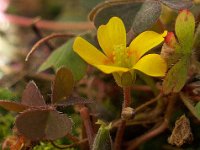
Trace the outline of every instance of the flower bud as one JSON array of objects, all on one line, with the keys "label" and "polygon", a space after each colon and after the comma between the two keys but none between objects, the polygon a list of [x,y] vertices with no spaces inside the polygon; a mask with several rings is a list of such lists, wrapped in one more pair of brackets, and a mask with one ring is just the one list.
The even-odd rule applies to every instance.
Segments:
[{"label": "flower bud", "polygon": [[135,114],[135,110],[134,109],[130,107],[127,107],[122,110],[122,114],[121,115],[122,119],[128,120],[134,118]]},{"label": "flower bud", "polygon": [[173,32],[168,32],[167,36],[165,38],[165,42],[169,47],[174,48],[176,47],[178,43],[177,42],[176,38]]}]

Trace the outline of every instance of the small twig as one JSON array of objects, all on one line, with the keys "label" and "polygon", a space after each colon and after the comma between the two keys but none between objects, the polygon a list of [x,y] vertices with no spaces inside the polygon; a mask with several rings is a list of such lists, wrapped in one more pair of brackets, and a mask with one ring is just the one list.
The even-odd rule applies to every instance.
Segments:
[{"label": "small twig", "polygon": [[[130,120],[126,121],[126,126],[142,125],[152,124],[158,122],[158,120],[162,121],[164,119],[160,117],[158,118],[157,118],[154,120],[142,119],[144,120]],[[118,120],[112,123],[112,129],[115,128],[119,127],[121,123],[121,119],[119,120]]]},{"label": "small twig", "polygon": [[117,133],[115,138],[115,142],[114,145],[115,143],[114,147],[116,147],[113,149],[118,150],[122,149],[121,148],[121,145],[124,133],[126,125],[126,120],[122,119],[118,128]]},{"label": "small twig", "polygon": [[72,37],[76,36],[72,33],[60,34],[62,33],[55,33],[57,34],[52,34],[48,36],[43,38],[34,44],[34,45],[27,55],[25,59],[25,61],[28,61],[29,58],[32,53],[41,45],[45,42],[51,39],[61,37]]},{"label": "small twig", "polygon": [[[41,18],[36,18],[35,20],[34,18],[32,25],[31,23],[31,27],[32,29],[39,39],[42,39],[43,37],[43,35],[41,31],[37,26],[37,22],[39,22]],[[48,41],[46,41],[44,42],[46,46],[47,46],[50,51],[52,51],[54,48],[50,42]]]},{"label": "small twig", "polygon": [[[118,129],[117,132],[115,139],[114,148],[116,150],[120,150],[121,148],[122,141],[125,129],[126,124],[126,120],[122,119]],[[128,108],[131,102],[131,88],[129,87],[124,87],[123,89],[124,99],[122,109],[126,108],[127,106]]]},{"label": "small twig", "polygon": [[79,139],[75,136],[72,135],[68,133],[66,136],[68,139],[74,142],[79,142]]},{"label": "small twig", "polygon": [[161,98],[163,95],[161,92],[158,96],[150,100],[136,108],[135,111],[136,113],[142,110],[148,106],[152,104]]},{"label": "small twig", "polygon": [[82,144],[87,142],[89,140],[86,139],[84,139],[80,141],[79,142],[68,145],[58,145],[52,141],[51,140],[51,144],[56,148],[61,149],[66,149],[74,147]]},{"label": "small twig", "polygon": [[89,111],[87,107],[83,106],[81,106],[80,111],[80,115],[84,124],[84,125],[86,132],[88,140],[90,147],[91,149],[92,147],[92,146],[94,138],[94,132],[90,118]]},{"label": "small twig", "polygon": [[174,103],[175,103],[176,95],[172,95],[172,96],[169,100],[165,115],[164,120],[160,126],[148,132],[133,140],[128,142],[128,143],[126,144],[130,146],[126,149],[129,150],[133,150],[135,149],[140,145],[150,139],[160,134],[165,131],[168,127],[168,123],[173,111]]},{"label": "small twig", "polygon": [[165,119],[161,125],[153,130],[148,132],[148,133],[145,134],[132,141],[130,141],[130,147],[126,150],[132,150],[136,149],[139,145],[152,138],[158,135],[167,129],[168,125],[168,120]]}]

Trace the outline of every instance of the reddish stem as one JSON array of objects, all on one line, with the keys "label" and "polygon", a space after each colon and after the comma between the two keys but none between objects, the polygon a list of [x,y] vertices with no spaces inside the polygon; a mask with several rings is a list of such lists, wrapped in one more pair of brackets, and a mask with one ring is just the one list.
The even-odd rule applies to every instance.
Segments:
[{"label": "reddish stem", "polygon": [[83,106],[80,110],[80,114],[86,130],[86,135],[87,133],[88,140],[90,147],[91,149],[92,147],[92,146],[94,138],[94,131],[92,127],[92,124],[90,119],[89,112],[88,108]]},{"label": "reddish stem", "polygon": [[[117,131],[117,132],[115,140],[114,148],[115,150],[119,150],[121,149],[121,145],[125,129],[126,124],[126,120],[122,119],[119,127]],[[129,87],[124,87],[123,89],[124,99],[122,109],[123,109],[130,106],[131,100],[131,88]]]},{"label": "reddish stem", "polygon": [[168,124],[174,109],[174,106],[177,95],[175,94],[173,94],[170,98],[169,96],[168,104],[165,115],[164,120],[160,126],[156,128],[155,128],[148,132],[133,140],[126,144],[130,146],[126,149],[129,150],[133,150],[137,149],[138,145],[139,146],[150,139],[151,139],[156,136],[160,134],[165,131],[168,127]]},{"label": "reddish stem", "polygon": [[123,90],[124,97],[123,108],[122,109],[130,106],[131,100],[131,88],[129,87],[124,87]]}]

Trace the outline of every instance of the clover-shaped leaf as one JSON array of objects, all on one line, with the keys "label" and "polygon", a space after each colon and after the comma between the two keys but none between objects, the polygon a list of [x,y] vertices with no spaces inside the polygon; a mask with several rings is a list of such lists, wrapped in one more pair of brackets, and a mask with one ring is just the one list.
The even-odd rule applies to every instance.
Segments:
[{"label": "clover-shaped leaf", "polygon": [[116,16],[122,19],[125,25],[126,29],[126,31],[128,31],[132,28],[133,31],[138,34],[145,30],[149,28],[156,22],[160,15],[161,11],[161,6],[159,2],[155,1],[139,1],[123,0],[119,0],[117,1],[106,1],[96,6],[91,12],[89,16],[90,20],[94,22],[95,26],[98,27],[103,24],[106,24],[111,17]]},{"label": "clover-shaped leaf", "polygon": [[167,6],[173,9],[179,10],[186,9],[192,7],[193,4],[191,0],[161,0],[162,3]]},{"label": "clover-shaped leaf", "polygon": [[85,99],[81,97],[77,97],[71,96],[67,98],[62,100],[63,101],[59,101],[54,105],[58,107],[60,107],[58,106],[65,107],[74,105],[78,105],[83,104],[81,105],[87,104],[91,104],[95,101]]},{"label": "clover-shaped leaf", "polygon": [[181,11],[176,20],[175,29],[176,34],[178,39],[178,46],[175,46],[175,50],[174,55],[178,55],[180,56],[175,64],[168,72],[164,80],[163,85],[163,90],[165,94],[169,94],[171,92],[177,93],[178,92],[182,89],[185,84],[187,79],[188,71],[190,64],[192,52],[194,37],[195,24],[195,20],[193,14],[187,10],[182,10],[184,11]]},{"label": "clover-shaped leaf", "polygon": [[27,85],[24,91],[23,92],[22,96],[21,103],[12,101],[1,100],[0,102],[0,106],[8,110],[17,112],[21,112],[32,107],[46,106],[44,105],[46,105],[42,95],[41,94],[36,84],[32,81],[30,81]]},{"label": "clover-shaped leaf", "polygon": [[193,15],[190,11],[186,10],[183,10],[178,16],[176,20],[175,27],[176,36],[177,36],[179,43],[182,49],[181,49],[182,51],[181,52],[185,55],[191,55],[192,51],[192,48],[194,40],[195,21],[195,19]]},{"label": "clover-shaped leaf", "polygon": [[42,106],[46,105],[42,95],[41,94],[36,84],[32,81],[30,81],[27,85],[24,91],[23,92],[21,103],[22,104],[30,106]]},{"label": "clover-shaped leaf", "polygon": [[6,100],[0,100],[0,106],[5,109],[10,111],[21,112],[29,108],[29,106],[24,105],[20,103]]},{"label": "clover-shaped leaf", "polygon": [[[140,33],[152,27],[153,23],[154,25],[155,23],[158,19],[161,13],[161,3],[160,5],[159,1],[147,1],[141,6],[140,10],[137,13],[134,19],[132,26],[133,31],[136,33]],[[150,14],[152,15],[149,15]]]},{"label": "clover-shaped leaf", "polygon": [[45,109],[46,110],[38,109],[40,110],[34,109],[36,110],[28,110],[22,113],[18,116],[16,120],[15,125],[19,133],[26,137],[27,138],[34,141],[41,140],[55,140],[64,136],[71,131],[72,127],[72,123],[70,119],[65,114],[61,114],[55,110]]},{"label": "clover-shaped leaf", "polygon": [[74,79],[72,74],[70,70],[66,68],[62,67],[64,68],[61,68],[57,71],[55,79],[53,84],[52,91],[52,103],[55,103],[63,99],[64,99],[68,98],[71,94],[73,90],[74,83]]},{"label": "clover-shaped leaf", "polygon": [[173,9],[180,10],[186,9],[191,7],[193,4],[191,0],[159,0],[161,1],[147,0],[136,1],[130,0],[108,0],[104,2],[103,2],[98,5],[91,11],[89,16],[90,20],[94,22],[95,26],[98,28],[101,24],[106,24],[111,17],[116,16],[122,19],[125,25],[126,29],[128,32],[131,28],[134,32],[134,33],[138,34],[150,28],[155,24],[159,17],[161,13],[161,3]]},{"label": "clover-shaped leaf", "polygon": [[52,86],[52,104],[46,104],[39,90],[34,82],[30,81],[27,85],[23,93],[21,103],[14,102],[10,101],[0,100],[0,106],[8,110],[19,112],[21,112],[16,119],[15,126],[18,132],[23,136],[33,141],[42,140],[55,140],[64,136],[69,132],[70,132],[72,127],[72,121],[68,118],[66,114],[62,114],[55,109],[61,107],[65,107],[73,105],[88,104],[93,102],[85,99],[84,98],[71,96],[74,84],[73,76],[70,70],[66,68],[62,67],[58,71],[56,75],[54,83]]}]

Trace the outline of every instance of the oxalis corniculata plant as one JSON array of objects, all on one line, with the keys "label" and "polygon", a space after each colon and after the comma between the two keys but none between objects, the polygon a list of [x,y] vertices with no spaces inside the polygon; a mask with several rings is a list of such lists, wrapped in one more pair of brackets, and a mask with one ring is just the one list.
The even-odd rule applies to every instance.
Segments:
[{"label": "oxalis corniculata plant", "polygon": [[[74,147],[80,147],[80,149],[103,150],[116,150],[125,149],[129,150],[138,149],[148,149],[148,143],[145,148],[145,143],[164,133],[166,130],[171,131],[164,138],[166,142],[160,149],[173,149],[191,144],[195,139],[190,122],[198,125],[200,120],[199,86],[198,82],[199,68],[199,63],[197,53],[200,46],[200,25],[195,23],[195,18],[189,9],[192,5],[192,1],[187,1],[183,0],[175,1],[168,0],[148,1],[115,0],[104,2],[96,6],[89,15],[90,20],[93,21],[97,31],[95,31],[97,38],[94,38],[90,32],[78,35],[72,34],[54,34],[42,39],[35,44],[27,56],[26,62],[39,45],[53,38],[66,37],[76,37],[71,39],[52,53],[46,61],[40,66],[39,71],[44,71],[52,66],[56,73],[52,86],[51,103],[46,103],[35,83],[31,81],[28,83],[22,95],[21,103],[4,100],[0,100],[0,106],[11,111],[18,112],[13,129],[13,134],[17,140],[16,144],[11,144],[9,148],[13,150],[33,148],[41,142],[50,142],[56,149],[65,149]],[[99,104],[93,99],[85,99],[77,95],[73,87],[81,82],[84,75],[86,74],[87,64],[88,64],[106,74],[110,74],[114,79],[115,83],[123,92],[123,101],[119,117],[109,122],[95,115],[95,105]],[[66,115],[61,108],[67,109],[70,106],[76,106],[82,119],[82,137],[77,137],[71,134],[73,123],[73,119]],[[170,29],[162,22],[161,13],[163,6],[171,8],[174,11],[179,10],[172,30]],[[152,91],[154,98],[147,101],[143,101],[137,104],[134,95],[139,88],[140,93],[145,95],[148,91]],[[55,140],[66,137],[75,143],[69,145],[62,145],[56,144]],[[136,86],[140,79],[146,84],[142,86]],[[151,28],[153,25],[158,27]],[[195,145],[191,148],[195,149]]]}]

